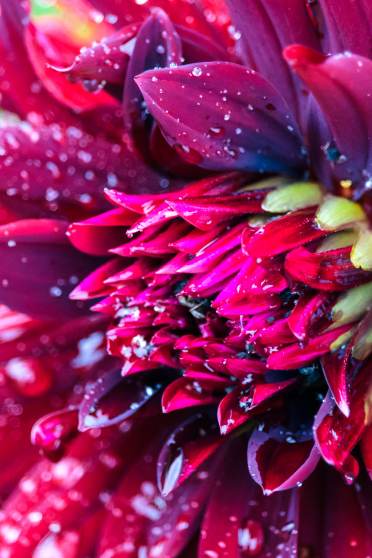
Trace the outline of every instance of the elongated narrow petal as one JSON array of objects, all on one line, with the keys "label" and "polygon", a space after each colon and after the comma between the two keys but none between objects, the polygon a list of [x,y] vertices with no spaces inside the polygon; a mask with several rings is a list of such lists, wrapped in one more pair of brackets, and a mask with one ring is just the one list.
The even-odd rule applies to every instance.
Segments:
[{"label": "elongated narrow petal", "polygon": [[293,0],[283,3],[279,3],[268,0],[227,0],[236,27],[241,33],[241,43],[244,62],[249,66],[252,66],[273,83],[291,105],[294,111],[298,108],[298,101],[302,102],[306,99],[296,99],[301,93],[282,57],[282,51],[285,46],[297,42],[313,48],[318,48],[319,41],[305,4],[300,0]]},{"label": "elongated narrow petal", "polygon": [[325,26],[331,51],[334,54],[347,51],[367,57],[372,57],[372,48],[370,31],[372,24],[372,6],[368,0],[362,0],[358,3],[350,2],[346,0],[320,0],[320,4],[325,21]]}]

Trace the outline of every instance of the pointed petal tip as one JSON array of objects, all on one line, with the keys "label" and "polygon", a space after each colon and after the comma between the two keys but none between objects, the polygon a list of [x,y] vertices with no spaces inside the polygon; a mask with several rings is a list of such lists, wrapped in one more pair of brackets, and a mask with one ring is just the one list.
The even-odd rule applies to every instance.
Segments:
[{"label": "pointed petal tip", "polygon": [[292,44],[283,49],[283,55],[288,64],[293,67],[297,67],[306,64],[319,64],[323,62],[326,57],[321,53],[313,49],[304,46],[300,44]]}]

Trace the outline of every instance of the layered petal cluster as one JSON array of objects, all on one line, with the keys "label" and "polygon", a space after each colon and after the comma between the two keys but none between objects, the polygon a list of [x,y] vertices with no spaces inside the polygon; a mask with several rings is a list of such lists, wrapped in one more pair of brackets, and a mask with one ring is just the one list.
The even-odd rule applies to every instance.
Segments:
[{"label": "layered petal cluster", "polygon": [[284,0],[69,0],[0,2],[0,177],[0,436],[2,441],[0,477],[0,558],[354,558],[372,556],[371,482],[372,246],[372,158],[371,5],[367,0]]}]

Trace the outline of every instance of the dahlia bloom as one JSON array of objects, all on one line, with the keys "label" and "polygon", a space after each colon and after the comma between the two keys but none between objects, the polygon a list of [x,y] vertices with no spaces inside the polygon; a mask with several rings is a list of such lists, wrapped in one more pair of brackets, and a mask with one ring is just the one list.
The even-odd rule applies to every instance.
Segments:
[{"label": "dahlia bloom", "polygon": [[372,242],[371,222],[372,8],[367,1],[243,0],[162,1],[142,0],[60,0],[11,5],[3,0],[0,24],[2,127],[0,131],[0,235],[3,266],[0,280],[1,436],[4,443],[0,481],[3,502],[0,512],[0,558],[249,558],[367,558],[372,556],[371,482]]}]

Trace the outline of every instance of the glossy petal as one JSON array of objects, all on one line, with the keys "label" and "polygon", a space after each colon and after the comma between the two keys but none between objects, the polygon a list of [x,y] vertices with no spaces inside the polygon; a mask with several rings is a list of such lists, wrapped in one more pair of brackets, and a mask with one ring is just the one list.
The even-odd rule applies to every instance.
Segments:
[{"label": "glossy petal", "polygon": [[[270,0],[227,0],[236,27],[241,33],[240,45],[244,62],[258,71],[276,87],[286,99],[295,112],[301,105],[305,105],[306,98],[283,60],[282,53],[283,48],[290,44],[299,43],[314,48],[318,48],[319,40],[305,3],[300,0],[291,0],[283,4]],[[261,37],[265,37],[264,42]]]},{"label": "glossy petal", "polygon": [[[369,139],[372,132],[372,90],[369,78],[372,68],[372,61],[357,55],[340,54],[327,58],[309,49],[299,46],[287,47],[285,53],[286,59],[302,79],[316,98],[330,127],[339,152],[338,163],[333,169],[339,179],[350,179],[362,192],[367,184],[372,172],[372,157]],[[348,22],[351,16],[348,14]]]},{"label": "glossy petal", "polygon": [[322,237],[326,234],[316,224],[314,220],[315,211],[309,210],[299,210],[273,220],[258,229],[256,233],[252,235],[252,231],[248,228],[242,239],[243,249],[253,257],[260,258],[269,257],[283,253],[293,248]]},{"label": "glossy petal", "polygon": [[312,338],[305,344],[292,344],[277,351],[270,354],[267,361],[267,367],[276,370],[295,369],[310,363],[315,359],[329,352],[332,344],[338,340],[339,338],[350,330],[350,326],[343,326]]},{"label": "glossy petal", "polygon": [[144,382],[143,378],[122,378],[119,371],[115,371],[100,377],[93,383],[88,386],[79,409],[79,430],[82,431],[94,428],[99,428],[106,427],[123,422],[135,413],[159,392],[163,384],[160,379],[153,375]]},{"label": "glossy petal", "polygon": [[241,437],[228,446],[219,481],[214,487],[211,496],[202,525],[202,532],[198,557],[203,558],[215,557],[222,558],[267,558],[278,556],[289,558],[296,555],[297,545],[298,490],[282,492],[267,496],[263,495],[261,488],[253,482],[247,473],[245,439]]},{"label": "glossy petal", "polygon": [[[169,558],[175,558],[186,545],[195,531],[201,511],[201,507],[207,497],[214,478],[213,473],[193,477],[165,500],[160,494],[156,486],[156,460],[162,445],[169,432],[169,427],[164,422],[159,424],[151,442],[147,440],[146,449],[143,456],[127,470],[112,500],[111,510],[108,514],[103,528],[103,532],[98,552],[98,557],[103,558],[112,552],[116,556],[122,558],[136,558],[141,548],[145,548],[149,558],[155,558],[160,555]],[[190,505],[190,501],[196,501],[195,507]],[[117,509],[121,510],[120,514],[114,513]]]},{"label": "glossy petal", "polygon": [[296,439],[296,435],[282,427],[267,431],[256,429],[251,435],[248,446],[248,465],[251,476],[263,489],[268,494],[277,491],[290,489],[300,485],[314,470],[320,458],[319,452],[311,439]]},{"label": "glossy petal", "polygon": [[218,434],[218,429],[214,421],[205,416],[197,414],[183,422],[178,426],[165,443],[160,453],[157,468],[158,485],[163,495],[166,496],[182,484],[210,458],[221,444],[222,440]]},{"label": "glossy petal", "polygon": [[314,436],[321,454],[326,461],[338,468],[342,468],[349,456],[351,452],[363,433],[366,427],[366,411],[365,400],[368,387],[368,369],[365,367],[354,380],[351,392],[350,414],[347,419],[338,408],[334,408],[334,403],[332,397],[328,395],[321,406],[314,423]]},{"label": "glossy petal", "polygon": [[288,254],[285,260],[285,268],[288,274],[295,279],[315,289],[332,292],[337,291],[342,291],[368,281],[372,277],[372,273],[355,268],[350,260],[350,247],[342,248],[319,253],[314,253],[303,247],[299,247]]},{"label": "glossy petal", "polygon": [[[295,125],[290,116],[285,102],[272,86],[263,78],[257,74],[238,65],[220,62],[212,62],[172,69],[154,70],[138,76],[136,80],[143,94],[149,110],[161,127],[168,142],[175,147],[185,160],[211,170],[238,169],[265,171],[291,170],[301,167],[303,157]],[[228,84],[226,92],[221,94],[220,83]],[[269,110],[273,104],[276,110]]]}]

